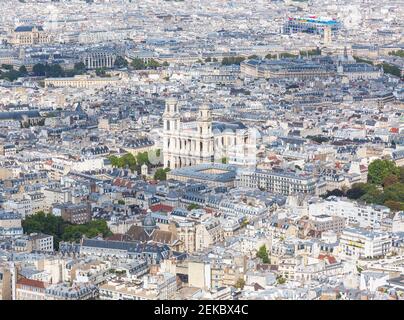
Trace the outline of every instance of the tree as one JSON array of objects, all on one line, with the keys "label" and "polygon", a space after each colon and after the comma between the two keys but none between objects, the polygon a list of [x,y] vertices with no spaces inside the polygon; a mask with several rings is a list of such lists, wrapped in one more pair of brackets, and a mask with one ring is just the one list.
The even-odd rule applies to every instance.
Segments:
[{"label": "tree", "polygon": [[28,73],[27,69],[26,69],[25,65],[21,65],[23,66],[20,66],[19,71],[21,75],[27,75]]},{"label": "tree", "polygon": [[189,206],[188,204],[187,210],[192,211],[190,210],[198,209],[201,207],[197,204],[190,204]]},{"label": "tree", "polygon": [[243,61],[245,60],[245,57],[224,57],[222,60],[222,65],[230,65],[234,64],[238,65]]},{"label": "tree", "polygon": [[105,68],[96,68],[95,72],[97,76],[104,77],[106,75],[106,71]]},{"label": "tree", "polygon": [[342,197],[344,196],[344,192],[338,189],[334,189],[331,191],[326,191],[328,192],[324,195],[321,196],[324,198],[328,198],[330,196]]},{"label": "tree", "polygon": [[161,66],[160,63],[153,59],[152,59],[145,65],[149,68],[155,69]]},{"label": "tree", "polygon": [[162,66],[167,67],[169,66],[169,63],[166,61],[164,61],[162,65]]},{"label": "tree", "polygon": [[113,155],[109,156],[108,158],[110,161],[112,166],[114,167],[118,167],[118,157],[117,157]]},{"label": "tree", "polygon": [[130,153],[126,153],[128,154],[123,155],[120,160],[119,163],[122,169],[123,168],[128,168],[132,170],[133,171],[136,169],[137,161],[135,157]]},{"label": "tree", "polygon": [[243,278],[239,278],[236,282],[234,286],[235,288],[243,290],[242,289],[244,288],[245,284],[245,280]]},{"label": "tree", "polygon": [[276,59],[277,57],[277,55],[276,54],[272,55],[273,54],[268,54],[264,57],[267,59]]},{"label": "tree", "polygon": [[259,249],[257,253],[257,257],[261,259],[263,263],[270,263],[269,256],[268,258],[268,253],[265,245],[262,245]]},{"label": "tree", "polygon": [[136,170],[136,168],[137,164],[136,159],[131,153],[127,153],[121,157],[119,157],[112,155],[108,157],[113,167],[122,168],[128,168],[132,170],[132,171]]},{"label": "tree", "polygon": [[389,55],[392,55],[397,56],[403,58],[404,58],[404,50],[399,50],[390,52],[389,51]]},{"label": "tree", "polygon": [[361,183],[355,183],[357,184],[353,184],[351,189],[350,189],[346,192],[346,196],[350,199],[356,200],[360,198],[365,194],[366,194],[365,185],[367,184]]},{"label": "tree", "polygon": [[388,201],[385,201],[384,205],[391,209],[393,211],[399,211],[404,210],[404,202],[400,202],[391,200],[386,200]]},{"label": "tree", "polygon": [[78,73],[79,74],[80,72],[80,74],[85,72],[86,71],[86,67],[84,63],[83,62],[79,62],[74,64],[74,71]]},{"label": "tree", "polygon": [[123,199],[119,199],[118,202],[119,205],[125,205],[125,201]]},{"label": "tree", "polygon": [[13,68],[14,70],[13,65],[7,64],[3,64],[2,63],[1,68],[8,70],[13,70]]},{"label": "tree", "polygon": [[321,135],[313,136],[310,135],[305,138],[307,138],[318,143],[327,142],[330,140],[328,137],[322,136]]},{"label": "tree", "polygon": [[161,169],[157,169],[154,175],[154,179],[156,180],[163,181],[167,179],[167,172],[169,172],[169,170],[168,168],[164,169],[160,168]]},{"label": "tree", "polygon": [[228,163],[228,159],[225,157],[224,156],[221,160],[222,165],[223,164],[227,164]]},{"label": "tree", "polygon": [[148,153],[146,152],[142,152],[144,153],[138,153],[136,156],[136,161],[139,166],[143,165],[144,164],[150,164],[148,156]]},{"label": "tree", "polygon": [[396,166],[394,162],[389,160],[385,160],[377,159],[370,164],[368,168],[368,180],[369,182],[377,185],[381,185],[383,181],[387,176],[394,175],[399,176],[400,174],[400,169]]},{"label": "tree", "polygon": [[404,203],[404,184],[402,183],[395,183],[384,188],[383,198],[384,202],[390,200],[399,202]]},{"label": "tree", "polygon": [[401,166],[399,169],[399,174],[400,182],[403,183],[404,183],[404,166]]},{"label": "tree", "polygon": [[277,279],[277,283],[281,285],[285,283],[286,281],[286,279],[281,276],[278,276]]},{"label": "tree", "polygon": [[46,65],[45,68],[46,72],[46,76],[53,77],[63,77],[64,75],[64,71],[62,67],[58,64],[53,64],[51,65]]},{"label": "tree", "polygon": [[299,56],[286,52],[282,53],[280,55],[281,58],[296,58]]},{"label": "tree", "polygon": [[373,62],[369,60],[368,60],[355,56],[352,57],[354,58],[356,62],[361,63],[366,63],[372,65],[373,65]]},{"label": "tree", "polygon": [[141,70],[145,69],[145,65],[142,59],[136,58],[134,58],[131,63],[131,66],[136,70]]},{"label": "tree", "polygon": [[58,249],[60,241],[79,241],[82,237],[84,235],[88,237],[93,237],[100,234],[104,237],[112,235],[105,220],[93,220],[85,224],[79,225],[75,225],[63,220],[62,217],[56,216],[52,214],[46,214],[42,211],[27,217],[22,221],[22,226],[25,233],[45,233],[54,237],[54,247]]},{"label": "tree", "polygon": [[40,63],[34,65],[32,70],[34,75],[37,76],[45,76],[45,74],[46,70],[45,65],[44,65]]},{"label": "tree", "polygon": [[10,70],[10,71],[2,73],[0,73],[0,79],[5,79],[11,82],[12,82],[18,79],[18,78],[23,75],[18,71],[14,70]]},{"label": "tree", "polygon": [[401,72],[400,68],[395,65],[394,65],[387,63],[383,63],[382,66],[384,73],[387,73],[393,75],[397,77],[402,78],[401,76]]},{"label": "tree", "polygon": [[394,184],[398,182],[399,181],[399,177],[396,175],[390,175],[386,177],[383,180],[382,184],[384,188]]},{"label": "tree", "polygon": [[212,61],[211,57],[207,57],[205,60],[205,62],[211,62]]},{"label": "tree", "polygon": [[117,56],[114,63],[115,67],[120,68],[127,67],[128,65],[128,63],[126,59],[121,56]]}]

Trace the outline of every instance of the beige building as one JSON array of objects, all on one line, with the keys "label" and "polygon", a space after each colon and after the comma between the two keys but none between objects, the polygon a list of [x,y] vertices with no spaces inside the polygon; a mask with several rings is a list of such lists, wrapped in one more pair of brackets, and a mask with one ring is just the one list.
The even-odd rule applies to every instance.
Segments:
[{"label": "beige building", "polygon": [[196,226],[194,222],[179,222],[177,228],[177,233],[178,239],[182,241],[183,245],[183,251],[184,251],[188,253],[193,253],[196,249]]},{"label": "beige building", "polygon": [[224,232],[219,220],[210,216],[206,216],[202,218],[201,223],[196,226],[195,243],[195,247],[196,251],[202,250],[210,247],[210,246],[220,242],[224,240]]},{"label": "beige building", "polygon": [[211,290],[211,277],[212,273],[211,270],[211,266],[209,262],[197,261],[190,261],[188,264],[188,282],[189,286],[194,287],[200,288],[204,290]]},{"label": "beige building", "polygon": [[15,273],[15,268],[5,263],[0,263],[0,300],[12,300],[13,296],[12,287],[13,289],[13,280]]},{"label": "beige building", "polygon": [[99,289],[100,299],[103,300],[157,300],[158,294],[157,292],[146,291],[141,287],[140,282],[136,283],[137,282],[112,281],[108,281],[107,283],[101,285]]},{"label": "beige building", "polygon": [[41,26],[20,26],[15,28],[12,35],[11,43],[15,45],[26,46],[41,44],[51,43],[52,40],[50,35],[46,32],[44,30]]},{"label": "beige building", "polygon": [[231,265],[227,263],[213,264],[207,261],[188,261],[188,287],[196,287],[208,291],[214,291],[224,287],[230,287],[235,285],[238,279],[244,278],[245,266],[245,258],[240,256],[240,259],[236,258]]},{"label": "beige building", "polygon": [[101,88],[107,86],[113,86],[118,84],[121,80],[115,77],[92,77],[89,75],[77,75],[73,77],[59,78],[45,78],[45,87],[63,87],[84,88]]},{"label": "beige building", "polygon": [[17,281],[16,286],[16,300],[45,300],[45,295],[46,283],[41,281],[24,278],[22,278]]}]

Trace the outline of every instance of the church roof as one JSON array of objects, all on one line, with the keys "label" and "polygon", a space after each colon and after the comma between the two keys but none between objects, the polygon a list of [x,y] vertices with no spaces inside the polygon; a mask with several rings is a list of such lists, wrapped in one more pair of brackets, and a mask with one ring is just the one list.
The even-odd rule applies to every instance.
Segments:
[{"label": "church roof", "polygon": [[38,31],[43,31],[43,28],[40,26],[19,26],[13,31],[18,32],[29,32],[31,31],[36,27]]},{"label": "church roof", "polygon": [[143,221],[143,227],[154,227],[156,226],[156,222],[154,218],[153,218],[151,214],[147,214]]},{"label": "church roof", "polygon": [[212,125],[212,129],[214,130],[218,130],[222,132],[226,130],[234,131],[248,128],[245,125],[240,122],[225,123],[223,122],[213,122]]}]

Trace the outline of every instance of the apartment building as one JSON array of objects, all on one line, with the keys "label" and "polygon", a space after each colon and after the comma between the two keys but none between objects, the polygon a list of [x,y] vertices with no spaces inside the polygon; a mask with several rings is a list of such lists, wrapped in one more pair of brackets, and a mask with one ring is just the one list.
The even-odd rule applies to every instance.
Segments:
[{"label": "apartment building", "polygon": [[252,188],[264,190],[272,193],[286,195],[291,195],[300,193],[307,194],[316,194],[316,179],[310,175],[293,172],[289,172],[282,170],[264,170],[258,169],[252,172],[246,172],[240,175],[239,178],[236,182],[236,186]]},{"label": "apartment building", "polygon": [[32,233],[29,235],[23,236],[17,239],[13,244],[13,249],[18,252],[31,252],[35,251],[44,252],[54,252],[53,241],[53,236],[40,233]]},{"label": "apartment building", "polygon": [[371,258],[382,257],[389,253],[391,248],[392,242],[391,236],[389,234],[380,232],[372,231],[368,231],[364,229],[360,228],[346,228],[342,233],[340,239],[340,245],[341,255],[345,258],[350,259]]},{"label": "apartment building", "polygon": [[309,216],[312,217],[321,214],[345,218],[347,224],[356,224],[363,228],[370,227],[374,227],[381,224],[384,219],[388,217],[390,213],[390,209],[384,206],[378,205],[368,205],[349,200],[345,198],[329,197],[327,199],[309,204]]},{"label": "apartment building", "polygon": [[92,284],[83,283],[77,284],[77,283],[72,286],[66,283],[60,283],[62,284],[57,284],[49,286],[45,290],[45,300],[91,300],[95,299],[98,295],[98,290],[96,286]]},{"label": "apartment building", "polygon": [[215,218],[207,216],[202,219],[201,223],[196,226],[195,247],[197,251],[207,248],[212,245],[224,240],[224,234],[223,229],[219,220]]},{"label": "apartment building", "polygon": [[320,214],[320,215],[313,216],[310,221],[312,222],[313,227],[316,232],[322,233],[322,232],[331,230],[338,234],[342,232],[345,226],[345,218],[340,217],[336,216],[332,216],[324,214]]},{"label": "apartment building", "polygon": [[41,281],[24,278],[20,278],[16,283],[16,300],[45,300],[46,298],[45,292],[47,285],[46,283]]},{"label": "apartment building", "polygon": [[180,223],[179,221],[177,228],[176,227],[178,239],[182,241],[183,243],[183,251],[190,253],[194,252],[196,249],[196,226],[195,222],[189,221],[181,221]]},{"label": "apartment building", "polygon": [[23,229],[21,225],[21,215],[17,213],[0,211],[0,238],[3,237],[12,237],[19,236],[23,234]]},{"label": "apartment building", "polygon": [[87,203],[74,204],[70,202],[67,203],[55,204],[52,211],[55,216],[61,216],[64,221],[67,221],[73,224],[84,224],[92,220],[91,206]]}]

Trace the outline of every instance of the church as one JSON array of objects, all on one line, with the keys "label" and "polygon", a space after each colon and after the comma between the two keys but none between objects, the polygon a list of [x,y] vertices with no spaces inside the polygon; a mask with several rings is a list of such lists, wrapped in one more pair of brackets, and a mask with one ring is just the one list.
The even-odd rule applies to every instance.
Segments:
[{"label": "church", "polygon": [[229,123],[217,122],[213,122],[212,117],[212,112],[209,106],[205,104],[200,107],[196,121],[188,122],[182,122],[180,110],[177,99],[173,98],[166,99],[165,111],[163,115],[163,150],[164,166],[171,169],[180,168],[205,163],[226,163],[244,166],[251,166],[255,165],[256,137],[249,129],[240,122]]}]

